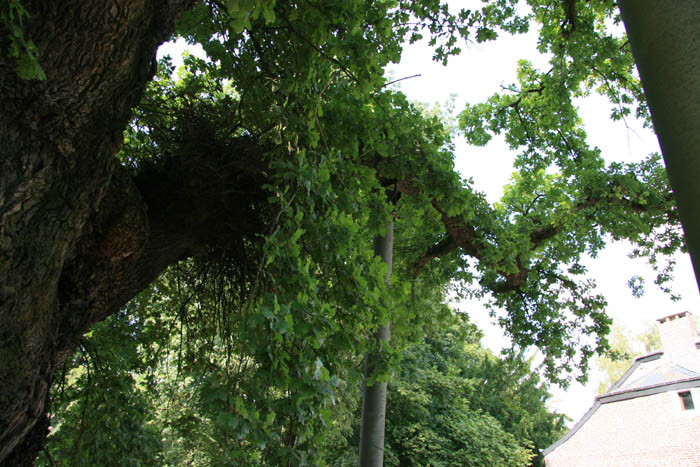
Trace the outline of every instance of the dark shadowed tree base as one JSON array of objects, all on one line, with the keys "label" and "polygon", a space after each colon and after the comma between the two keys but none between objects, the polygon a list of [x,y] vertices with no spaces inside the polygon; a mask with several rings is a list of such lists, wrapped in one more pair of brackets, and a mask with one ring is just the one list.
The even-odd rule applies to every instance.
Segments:
[{"label": "dark shadowed tree base", "polygon": [[34,461],[37,457],[42,449],[45,441],[49,433],[49,419],[46,413],[43,413],[39,419],[22,441],[8,457],[4,461],[0,462],[0,467],[30,467],[34,465]]}]

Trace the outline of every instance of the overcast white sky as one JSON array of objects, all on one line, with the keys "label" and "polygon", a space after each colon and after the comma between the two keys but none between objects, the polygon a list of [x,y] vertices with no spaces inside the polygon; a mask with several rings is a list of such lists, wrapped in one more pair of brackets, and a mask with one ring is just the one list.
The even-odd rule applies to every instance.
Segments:
[{"label": "overcast white sky", "polygon": [[[539,56],[535,48],[537,34],[531,33],[526,36],[511,37],[503,36],[493,43],[473,45],[463,48],[461,56],[450,58],[447,68],[431,61],[431,49],[423,45],[406,46],[401,64],[390,69],[395,79],[418,74],[422,76],[401,81],[401,89],[410,99],[427,103],[443,103],[456,93],[456,111],[466,103],[480,103],[503,86],[515,81],[515,72],[518,59],[525,58],[544,68],[547,62],[546,57]],[[590,276],[597,281],[599,289],[609,301],[608,312],[615,322],[636,334],[640,333],[658,318],[682,311],[700,312],[700,299],[689,258],[685,256],[678,258],[674,288],[683,298],[680,302],[673,302],[652,283],[655,277],[652,269],[642,260],[632,260],[627,257],[630,247],[624,244],[614,244],[607,247],[598,258],[587,261]],[[627,119],[628,129],[623,122],[609,120],[610,106],[603,97],[592,97],[579,104],[591,145],[600,147],[607,161],[639,161],[651,152],[659,152],[658,143],[654,134],[632,119]],[[484,148],[471,147],[457,137],[456,166],[464,177],[473,177],[475,187],[486,193],[490,201],[498,200],[512,172],[513,153],[500,141],[494,141]],[[597,381],[592,381],[586,387],[576,383],[565,392],[554,388],[553,408],[568,415],[576,422],[593,403],[597,387]],[[484,344],[497,352],[508,344],[500,328],[491,324],[487,311],[480,303],[474,301],[458,305],[485,331]],[[646,295],[639,299],[633,298],[626,281],[634,275],[640,275],[646,278]]]}]

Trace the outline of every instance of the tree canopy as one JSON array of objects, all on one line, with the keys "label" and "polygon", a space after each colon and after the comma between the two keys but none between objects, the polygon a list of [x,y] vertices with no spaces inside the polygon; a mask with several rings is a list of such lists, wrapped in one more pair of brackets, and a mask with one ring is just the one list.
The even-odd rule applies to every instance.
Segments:
[{"label": "tree canopy", "polygon": [[[18,465],[32,459],[46,434],[49,385],[91,326],[118,311],[142,290],[154,303],[170,299],[174,289],[185,304],[149,318],[147,311],[130,319],[147,324],[149,319],[181,322],[179,364],[222,365],[220,375],[184,383],[212,389],[202,404],[228,413],[211,426],[231,433],[232,443],[241,443],[246,417],[264,417],[276,429],[280,448],[301,464],[314,455],[314,436],[354,357],[371,348],[369,334],[390,319],[394,343],[389,350],[389,367],[376,371],[376,379],[386,378],[394,354],[436,318],[425,305],[457,280],[463,293],[484,298],[507,312],[501,323],[518,348],[537,345],[544,355],[545,373],[553,382],[583,375],[590,356],[606,349],[610,320],[581,259],[595,254],[611,239],[629,239],[654,262],[685,247],[679,219],[659,154],[635,164],[606,164],[598,148],[589,147],[573,98],[597,91],[610,98],[612,119],[634,114],[651,121],[626,36],[608,25],[621,22],[614,1],[528,1],[531,10],[519,8],[517,0],[491,0],[458,10],[434,1],[360,1],[291,2],[270,0],[190,1],[57,4],[15,0],[4,3],[0,24],[3,39],[0,138],[7,153],[0,164],[0,316],[7,325],[2,331],[0,379],[8,385],[0,396],[0,459]],[[550,56],[550,69],[538,70],[525,61],[519,65],[518,80],[483,103],[471,103],[461,112],[457,136],[437,115],[428,114],[391,87],[383,69],[400,58],[403,44],[426,37],[435,48],[435,60],[448,60],[465,41],[486,41],[540,27],[539,51]],[[453,170],[453,137],[465,137],[471,145],[485,144],[495,134],[503,134],[516,156],[514,181],[494,206]],[[159,43],[177,37],[202,45],[207,58],[189,57],[177,75],[168,60],[153,62]],[[372,238],[384,235],[390,219],[396,219],[392,283],[385,284],[386,266],[372,253]],[[235,393],[237,374],[254,371],[262,384]],[[290,400],[295,410],[283,422],[277,417]]]}]

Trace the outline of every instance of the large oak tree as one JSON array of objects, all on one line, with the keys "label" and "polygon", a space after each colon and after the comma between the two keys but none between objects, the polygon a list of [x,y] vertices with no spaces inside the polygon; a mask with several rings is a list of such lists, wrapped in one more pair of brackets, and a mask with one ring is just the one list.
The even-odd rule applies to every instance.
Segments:
[{"label": "large oak tree", "polygon": [[0,315],[3,325],[0,346],[2,392],[0,396],[0,459],[6,459],[14,452],[18,459],[30,458],[46,432],[45,414],[49,387],[56,371],[90,325],[118,310],[124,303],[153,279],[162,267],[181,256],[166,239],[156,240],[156,225],[150,222],[146,200],[115,158],[133,107],[138,103],[147,82],[153,76],[156,48],[173,33],[175,19],[193,2],[179,1],[159,2],[128,1],[122,2],[86,4],[79,2],[23,2],[31,17],[23,23],[25,37],[31,37],[39,51],[46,81],[20,79],[15,70],[15,60],[3,52],[0,75],[2,159],[1,163],[0,228]]},{"label": "large oak tree", "polygon": [[[398,242],[405,267],[393,274],[396,282],[427,275],[436,285],[458,276],[508,311],[503,323],[519,345],[539,344],[547,356],[550,375],[585,363],[595,349],[604,349],[609,324],[602,299],[582,277],[581,254],[600,250],[607,237],[632,239],[650,256],[683,248],[665,176],[656,159],[628,166],[605,166],[598,150],[588,147],[571,98],[597,86],[617,104],[620,117],[635,108],[644,117],[645,105],[626,40],[601,30],[606,18],[618,15],[613,2],[532,2],[534,17],[520,18],[508,0],[491,1],[478,10],[453,14],[432,2],[216,2],[125,0],[110,3],[10,1],[3,5],[0,68],[0,320],[0,461],[8,465],[31,464],[47,432],[48,391],[56,373],[91,325],[116,312],[168,266],[186,258],[222,259],[244,271],[246,304],[257,307],[264,298],[311,307],[331,316],[357,298],[381,311],[364,315],[367,330],[386,320],[389,313],[373,291],[383,289],[382,269],[359,239],[380,235],[389,215],[384,192],[401,193],[410,235]],[[457,36],[473,34],[480,41],[495,38],[497,30],[523,32],[531,20],[542,24],[542,49],[552,54],[552,69],[542,72],[521,64],[520,81],[486,103],[466,108],[460,123],[470,142],[480,144],[501,131],[518,155],[519,175],[500,206],[491,207],[452,171],[448,132],[387,88],[382,67],[399,58],[402,40],[426,33],[435,41],[440,60],[455,52]],[[203,45],[209,60],[190,59],[190,73],[177,84],[165,72],[154,82],[156,48],[175,33]],[[320,273],[335,273],[333,283]],[[360,265],[345,277],[350,264]],[[697,16],[697,5],[685,8]]]}]

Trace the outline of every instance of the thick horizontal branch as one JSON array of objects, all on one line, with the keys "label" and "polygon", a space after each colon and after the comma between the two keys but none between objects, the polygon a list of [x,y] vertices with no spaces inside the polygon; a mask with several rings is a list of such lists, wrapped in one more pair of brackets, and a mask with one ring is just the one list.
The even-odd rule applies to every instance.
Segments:
[{"label": "thick horizontal branch", "polygon": [[166,157],[164,162],[146,168],[134,179],[122,168],[118,168],[97,219],[92,224],[97,226],[80,240],[81,249],[77,255],[64,266],[59,286],[60,307],[62,315],[81,317],[78,321],[67,320],[61,332],[62,348],[70,353],[89,326],[117,311],[130,299],[146,287],[168,266],[184,258],[202,256],[215,249],[235,261],[245,262],[248,245],[259,241],[259,235],[265,232],[266,221],[271,216],[263,186],[266,181],[263,169],[263,150],[250,139],[241,138],[221,152],[211,143],[200,146],[198,153],[190,146],[183,154]]},{"label": "thick horizontal branch", "polygon": [[[428,249],[415,264],[414,276],[418,275],[421,269],[434,259],[447,254],[458,248],[465,254],[482,262],[486,256],[486,244],[482,230],[472,223],[459,216],[450,216],[440,206],[436,200],[432,199],[431,203],[434,209],[440,214],[447,236]],[[621,187],[613,183],[606,192],[582,200],[573,207],[571,215],[591,217],[591,224],[597,223],[591,216],[595,216],[595,212],[584,214],[589,208],[614,205],[623,207],[633,212],[642,213],[653,207],[639,202],[627,196],[621,196],[617,190]],[[522,254],[506,265],[506,261],[501,261],[496,267],[502,280],[493,285],[492,291],[496,293],[502,293],[521,289],[525,283],[530,272],[528,264],[521,259]],[[561,222],[540,226],[529,232],[530,248],[527,252],[523,252],[525,256],[541,247],[564,231],[565,223]],[[411,181],[401,181],[396,184],[400,192],[409,195],[415,194],[419,191]],[[512,270],[515,263],[516,271]]]},{"label": "thick horizontal branch", "polygon": [[432,259],[440,257],[449,253],[458,247],[458,246],[452,237],[448,235],[448,236],[432,247],[421,257],[416,265],[414,272],[414,277],[416,277],[422,268],[432,260]]}]

